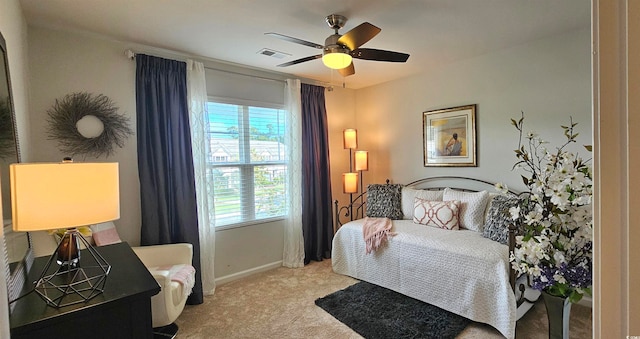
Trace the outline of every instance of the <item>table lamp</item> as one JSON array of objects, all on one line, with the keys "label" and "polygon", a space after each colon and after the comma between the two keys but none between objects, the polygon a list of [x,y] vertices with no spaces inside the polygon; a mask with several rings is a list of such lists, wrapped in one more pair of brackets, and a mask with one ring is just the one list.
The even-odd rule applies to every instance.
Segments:
[{"label": "table lamp", "polygon": [[[10,165],[10,173],[13,231],[34,231],[66,229],[58,246],[49,259],[35,285],[35,291],[51,306],[58,308],[88,301],[103,292],[106,279],[111,267],[95,248],[82,236],[76,227],[89,225],[118,219],[120,215],[119,206],[119,186],[118,163],[76,163],[66,160],[60,163],[23,163]],[[81,261],[80,243],[84,244],[85,250]]]}]

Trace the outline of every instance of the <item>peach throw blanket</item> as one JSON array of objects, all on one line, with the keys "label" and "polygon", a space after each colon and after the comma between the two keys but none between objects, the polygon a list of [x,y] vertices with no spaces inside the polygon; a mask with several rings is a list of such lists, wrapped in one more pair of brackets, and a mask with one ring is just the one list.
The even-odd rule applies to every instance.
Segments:
[{"label": "peach throw blanket", "polygon": [[374,218],[366,217],[363,226],[363,232],[364,238],[366,245],[366,255],[378,249],[381,245],[383,241],[387,240],[387,236],[391,236],[395,235],[395,232],[391,232],[392,225],[392,221],[388,218]]}]

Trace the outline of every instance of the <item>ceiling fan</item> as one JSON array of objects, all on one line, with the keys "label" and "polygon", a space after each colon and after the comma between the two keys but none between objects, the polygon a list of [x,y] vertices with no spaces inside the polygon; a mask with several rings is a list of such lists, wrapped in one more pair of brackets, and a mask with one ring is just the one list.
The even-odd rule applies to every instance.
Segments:
[{"label": "ceiling fan", "polygon": [[338,32],[345,25],[347,18],[341,15],[333,14],[326,17],[327,24],[333,29],[335,33],[326,38],[324,46],[319,44],[277,33],[264,33],[266,34],[287,41],[323,50],[322,54],[315,55],[295,60],[285,63],[277,65],[279,67],[285,67],[321,58],[326,66],[333,69],[337,69],[341,75],[346,76],[355,74],[355,69],[351,58],[367,60],[393,62],[406,62],[410,54],[383,50],[364,48],[359,48],[364,44],[377,35],[381,29],[367,22],[361,24],[341,36]]}]

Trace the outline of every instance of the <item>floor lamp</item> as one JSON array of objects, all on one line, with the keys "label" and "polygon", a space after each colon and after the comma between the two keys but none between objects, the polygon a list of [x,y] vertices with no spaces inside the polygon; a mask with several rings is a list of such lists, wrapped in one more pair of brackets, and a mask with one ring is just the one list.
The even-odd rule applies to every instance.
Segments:
[{"label": "floor lamp", "polygon": [[[79,232],[76,227],[89,225],[118,219],[120,215],[119,202],[119,186],[118,163],[76,163],[67,161],[60,163],[23,163],[10,165],[13,231],[34,231],[66,229],[58,246],[49,259],[35,285],[35,291],[51,306],[57,308],[85,302],[102,293],[111,267],[106,261]],[[81,242],[86,249],[81,252],[80,247]]]},{"label": "floor lamp", "polygon": [[344,149],[349,149],[349,173],[343,173],[343,192],[348,193],[350,197],[349,202],[349,211],[350,219],[353,220],[353,194],[358,192],[358,174],[353,172],[353,162],[352,155],[353,150],[357,148],[357,129],[344,129],[343,132],[343,141]]}]

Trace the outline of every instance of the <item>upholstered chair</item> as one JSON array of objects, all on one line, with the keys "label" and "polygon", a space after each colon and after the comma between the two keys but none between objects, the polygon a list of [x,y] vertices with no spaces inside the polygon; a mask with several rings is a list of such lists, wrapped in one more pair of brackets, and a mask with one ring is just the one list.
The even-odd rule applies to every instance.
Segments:
[{"label": "upholstered chair", "polygon": [[[149,270],[161,287],[161,291],[151,299],[152,305],[152,311],[153,327],[156,328],[166,326],[173,323],[183,311],[186,301],[191,289],[190,287],[185,287],[185,284],[172,279],[173,272],[171,268],[181,265],[185,265],[191,268],[193,252],[191,244],[181,243],[175,244],[133,247],[134,251],[143,263]],[[194,271],[184,273],[193,275]],[[185,288],[189,288],[186,292]]]},{"label": "upholstered chair", "polygon": [[[190,243],[173,244],[133,247],[133,250],[161,287],[161,291],[151,299],[153,325],[154,329],[172,325],[170,331],[175,333],[177,327],[174,323],[184,308],[188,296],[191,292],[195,279],[195,270],[192,266],[193,249]],[[93,241],[99,246],[105,245],[121,241],[113,222],[108,222],[91,226]]]}]

